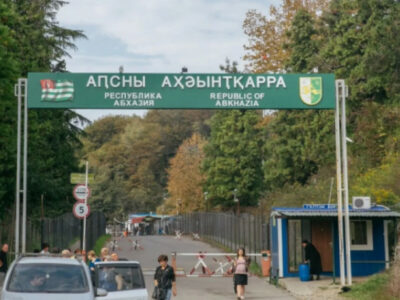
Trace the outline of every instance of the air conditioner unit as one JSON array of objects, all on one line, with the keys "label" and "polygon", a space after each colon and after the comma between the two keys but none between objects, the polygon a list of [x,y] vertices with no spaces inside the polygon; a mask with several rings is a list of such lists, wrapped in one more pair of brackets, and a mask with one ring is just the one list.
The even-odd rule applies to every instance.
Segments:
[{"label": "air conditioner unit", "polygon": [[353,209],[370,209],[371,207],[371,201],[370,197],[362,196],[355,196],[353,197],[352,198],[352,205]]}]

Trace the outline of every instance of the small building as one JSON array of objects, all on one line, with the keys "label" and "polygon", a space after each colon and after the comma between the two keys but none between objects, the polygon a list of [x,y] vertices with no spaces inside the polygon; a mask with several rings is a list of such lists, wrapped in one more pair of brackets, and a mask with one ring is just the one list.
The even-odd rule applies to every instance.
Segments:
[{"label": "small building", "polygon": [[[271,251],[272,258],[271,265],[271,271],[274,276],[285,277],[299,276],[298,268],[304,261],[302,240],[308,240],[316,247],[321,256],[323,275],[340,276],[339,255],[338,224],[337,205],[314,205],[305,205],[301,208],[277,207],[272,209],[270,223]],[[352,276],[365,276],[379,272],[389,267],[391,252],[397,242],[397,236],[396,231],[398,218],[400,218],[400,213],[391,210],[384,206],[376,205],[366,209],[360,209],[349,206]]]}]

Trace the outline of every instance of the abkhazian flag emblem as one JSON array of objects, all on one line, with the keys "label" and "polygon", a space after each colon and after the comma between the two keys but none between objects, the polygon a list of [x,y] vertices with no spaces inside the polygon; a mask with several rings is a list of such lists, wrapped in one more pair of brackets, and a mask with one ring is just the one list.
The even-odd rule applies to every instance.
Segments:
[{"label": "abkhazian flag emblem", "polygon": [[55,80],[45,79],[40,81],[42,91],[41,100],[44,101],[60,102],[63,101],[72,101],[74,92],[74,87],[73,82],[66,80]]},{"label": "abkhazian flag emblem", "polygon": [[300,97],[303,102],[308,105],[315,105],[319,103],[322,99],[322,77],[300,77],[299,81],[300,87]]}]

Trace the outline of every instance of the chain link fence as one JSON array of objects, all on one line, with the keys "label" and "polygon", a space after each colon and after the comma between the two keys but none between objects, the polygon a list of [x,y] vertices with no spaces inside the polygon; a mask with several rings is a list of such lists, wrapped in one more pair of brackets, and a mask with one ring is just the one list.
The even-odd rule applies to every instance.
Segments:
[{"label": "chain link fence", "polygon": [[238,216],[231,213],[198,212],[177,216],[164,226],[168,226],[167,232],[173,234],[177,229],[186,234],[198,233],[202,239],[203,238],[216,242],[220,245],[234,252],[240,247],[244,247],[249,254],[250,252],[257,253],[269,249],[269,226],[266,222],[265,217],[261,215],[253,215],[245,213]]}]

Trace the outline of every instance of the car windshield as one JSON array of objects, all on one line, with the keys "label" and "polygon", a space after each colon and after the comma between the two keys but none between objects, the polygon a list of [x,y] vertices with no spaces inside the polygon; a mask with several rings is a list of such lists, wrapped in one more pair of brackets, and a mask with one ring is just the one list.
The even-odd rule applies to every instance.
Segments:
[{"label": "car windshield", "polygon": [[83,268],[81,266],[61,264],[19,264],[14,268],[7,287],[7,290],[14,292],[31,293],[81,293],[88,292],[89,288]]},{"label": "car windshield", "polygon": [[139,266],[98,266],[98,287],[102,288],[110,292],[116,291],[129,290],[140,289],[145,288],[143,277]]}]

